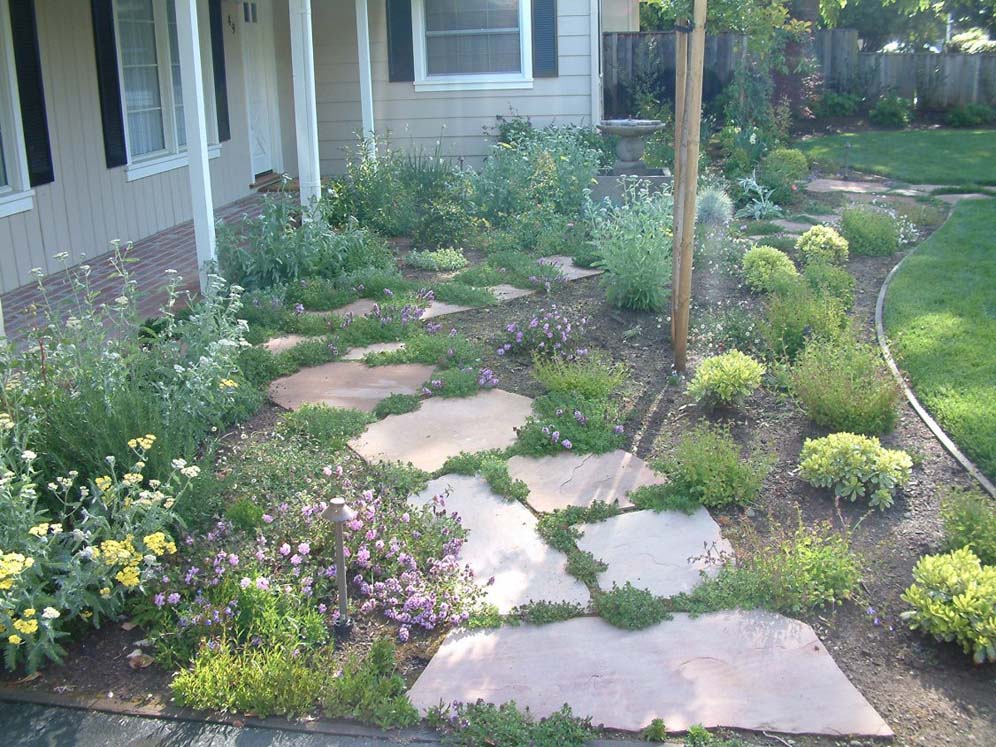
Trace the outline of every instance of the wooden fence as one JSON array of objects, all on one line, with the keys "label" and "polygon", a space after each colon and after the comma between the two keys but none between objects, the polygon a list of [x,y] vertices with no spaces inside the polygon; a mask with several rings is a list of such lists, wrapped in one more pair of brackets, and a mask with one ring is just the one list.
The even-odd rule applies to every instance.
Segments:
[{"label": "wooden fence", "polygon": [[[814,50],[825,86],[837,90],[857,92],[869,97],[891,92],[915,102],[922,109],[943,109],[974,102],[996,106],[996,54],[924,53],[866,53],[860,51],[857,31],[848,29],[818,30],[814,36]],[[604,108],[606,118],[634,116],[637,112],[639,93],[651,92],[660,100],[674,102],[674,32],[603,33],[603,74]],[[707,35],[704,80],[704,98],[708,101],[730,82],[737,64],[746,52],[746,37],[735,34]]]}]

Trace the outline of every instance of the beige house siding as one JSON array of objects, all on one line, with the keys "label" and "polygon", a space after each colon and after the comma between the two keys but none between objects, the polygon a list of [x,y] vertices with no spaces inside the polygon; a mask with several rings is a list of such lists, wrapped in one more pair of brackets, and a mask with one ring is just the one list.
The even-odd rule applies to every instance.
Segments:
[{"label": "beige house siding", "polygon": [[[36,0],[36,10],[50,139],[56,181],[36,188],[33,210],[0,219],[0,291],[7,291],[32,281],[31,269],[37,267],[49,273],[63,268],[52,256],[60,252],[69,252],[71,264],[107,251],[112,240],[129,241],[138,240],[191,218],[190,191],[186,167],[129,182],[124,167],[106,169],[89,1],[81,0]],[[239,35],[225,24],[226,67],[232,139],[222,144],[221,155],[210,162],[215,205],[229,203],[249,193],[248,138]],[[205,66],[210,60],[205,2],[201,22]],[[225,2],[223,15],[239,11],[241,3]]]},{"label": "beige house siding", "polygon": [[[591,123],[589,0],[559,0],[558,12],[559,77],[535,79],[533,89],[489,91],[416,92],[412,83],[389,83],[385,4],[380,0],[371,0],[369,9],[375,126],[378,135],[389,134],[393,145],[434,150],[438,141],[444,155],[467,158],[470,164],[478,164],[494,140],[484,132],[496,125],[496,116],[514,113],[529,117],[538,127],[553,123]],[[361,119],[354,2],[348,2],[314,4],[316,84],[322,173],[333,174],[344,171],[346,151],[356,146]]]}]

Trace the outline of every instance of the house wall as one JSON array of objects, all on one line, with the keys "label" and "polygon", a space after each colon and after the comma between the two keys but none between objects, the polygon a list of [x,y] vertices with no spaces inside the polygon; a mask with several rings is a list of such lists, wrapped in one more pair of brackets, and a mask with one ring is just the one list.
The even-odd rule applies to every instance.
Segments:
[{"label": "house wall", "polygon": [[[536,79],[532,89],[493,91],[416,92],[412,83],[389,83],[385,1],[369,0],[369,10],[375,126],[379,136],[389,133],[392,145],[434,149],[439,142],[443,155],[467,158],[470,165],[479,163],[494,140],[484,132],[494,127],[498,115],[516,114],[529,117],[538,127],[553,123],[591,123],[589,0],[559,0],[558,9],[559,77]],[[356,34],[355,4],[349,0],[313,3],[314,37],[321,165],[323,175],[343,172],[346,151],[356,147],[361,120]]]},{"label": "house wall", "polygon": [[[52,258],[56,253],[69,252],[71,265],[108,251],[112,240],[135,241],[191,218],[189,176],[186,167],[128,182],[124,166],[108,170],[105,161],[90,6],[85,0],[36,0],[36,11],[50,140],[56,181],[36,188],[33,210],[0,219],[0,293],[32,281],[31,269],[37,267],[50,273],[64,268]],[[237,21],[242,3],[226,1],[224,5],[226,67],[232,139],[222,144],[221,155],[210,162],[214,201],[217,207],[249,194],[248,135],[241,49],[237,22],[234,33],[227,21],[229,13]],[[211,59],[206,1],[201,9],[202,57],[206,64]]]}]

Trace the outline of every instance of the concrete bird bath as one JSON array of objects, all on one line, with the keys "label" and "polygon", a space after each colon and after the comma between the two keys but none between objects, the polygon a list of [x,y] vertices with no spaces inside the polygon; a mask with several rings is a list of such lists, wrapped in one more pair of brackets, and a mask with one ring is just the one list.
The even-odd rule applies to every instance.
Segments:
[{"label": "concrete bird bath", "polygon": [[605,120],[598,126],[603,134],[617,136],[619,139],[616,147],[617,161],[615,168],[616,174],[643,173],[648,168],[642,162],[645,145],[645,138],[664,127],[664,123],[658,120],[624,119]]}]

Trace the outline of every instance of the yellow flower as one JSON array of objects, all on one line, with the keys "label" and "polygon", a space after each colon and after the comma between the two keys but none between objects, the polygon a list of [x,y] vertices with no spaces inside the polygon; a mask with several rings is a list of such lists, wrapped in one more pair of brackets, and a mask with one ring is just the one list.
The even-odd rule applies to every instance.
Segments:
[{"label": "yellow flower", "polygon": [[10,430],[14,428],[14,424],[12,419],[9,414],[5,413],[0,413],[0,430]]},{"label": "yellow flower", "polygon": [[13,645],[20,645],[23,639],[19,635],[13,634],[8,637],[8,642]]},{"label": "yellow flower", "polygon": [[125,588],[132,588],[138,585],[140,581],[140,579],[137,566],[131,565],[118,572],[115,577]]},{"label": "yellow flower", "polygon": [[103,587],[99,592],[101,597],[106,599],[110,597],[111,593],[111,589],[108,587]]},{"label": "yellow flower", "polygon": [[112,482],[111,478],[107,476],[103,476],[96,478],[94,482],[97,488],[102,492],[107,490],[111,486]]},{"label": "yellow flower", "polygon": [[219,383],[219,387],[222,389],[230,389],[239,388],[239,383],[231,379],[222,379]]},{"label": "yellow flower", "polygon": [[142,541],[150,551],[157,556],[161,556],[165,554],[174,554],[176,551],[175,543],[166,536],[162,531],[145,536]]},{"label": "yellow flower", "polygon": [[46,535],[49,527],[48,523],[42,523],[32,527],[28,531],[29,534],[36,537],[41,537]]},{"label": "yellow flower", "polygon": [[38,624],[37,620],[28,620],[20,619],[13,622],[13,627],[22,634],[29,635],[38,631]]},{"label": "yellow flower", "polygon": [[34,617],[36,610],[33,608],[28,608],[24,610],[23,615],[24,617],[29,618]]},{"label": "yellow flower", "polygon": [[106,540],[101,543],[99,550],[105,564],[109,566],[118,565],[126,565],[141,556],[135,551],[130,535],[125,540],[121,541],[113,540]]},{"label": "yellow flower", "polygon": [[124,475],[122,479],[126,486],[132,486],[140,484],[144,478],[142,474],[138,473],[130,472]]},{"label": "yellow flower", "polygon": [[88,610],[83,610],[81,613],[81,617],[85,619],[88,619],[92,617],[92,611]]}]

